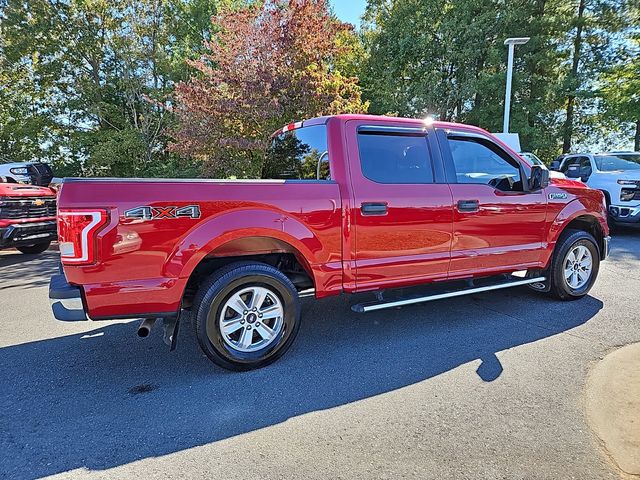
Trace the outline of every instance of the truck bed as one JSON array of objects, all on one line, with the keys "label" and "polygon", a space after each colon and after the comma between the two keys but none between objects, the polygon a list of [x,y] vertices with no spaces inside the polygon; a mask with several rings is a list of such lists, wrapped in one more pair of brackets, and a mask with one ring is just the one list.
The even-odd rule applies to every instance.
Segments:
[{"label": "truck bed", "polygon": [[[178,311],[189,276],[204,257],[228,256],[246,250],[247,246],[257,253],[293,253],[315,279],[319,297],[341,289],[341,203],[338,185],[333,182],[207,180],[125,179],[65,179],[58,203],[81,210],[106,209],[110,216],[109,225],[98,234],[99,265],[65,267],[66,276],[71,284],[83,285],[89,310],[94,318],[128,316],[137,313],[156,312],[160,314]],[[198,216],[175,216],[175,210],[191,206],[198,206]],[[145,207],[149,207],[155,216],[151,221],[138,218]],[[130,311],[133,303],[136,311]]]}]

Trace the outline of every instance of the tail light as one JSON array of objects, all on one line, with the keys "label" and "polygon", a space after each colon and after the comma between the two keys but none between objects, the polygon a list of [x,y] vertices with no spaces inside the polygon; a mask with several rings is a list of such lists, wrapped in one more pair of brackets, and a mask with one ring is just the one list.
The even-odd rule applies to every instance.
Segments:
[{"label": "tail light", "polygon": [[109,222],[108,212],[105,210],[94,210],[90,211],[80,210],[61,210],[58,211],[58,230],[59,246],[61,257],[63,264],[71,264],[75,265],[92,264],[97,260],[96,255],[96,233]]}]

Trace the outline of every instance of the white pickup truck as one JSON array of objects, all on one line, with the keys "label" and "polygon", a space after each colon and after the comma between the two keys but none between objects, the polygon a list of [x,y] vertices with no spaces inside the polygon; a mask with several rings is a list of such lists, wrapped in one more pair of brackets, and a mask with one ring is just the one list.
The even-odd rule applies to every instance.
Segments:
[{"label": "white pickup truck", "polygon": [[565,174],[568,178],[581,180],[590,187],[604,192],[610,220],[613,224],[640,224],[640,152],[611,152],[598,154],[573,154],[565,156],[559,164],[552,165],[552,169],[556,169]]}]

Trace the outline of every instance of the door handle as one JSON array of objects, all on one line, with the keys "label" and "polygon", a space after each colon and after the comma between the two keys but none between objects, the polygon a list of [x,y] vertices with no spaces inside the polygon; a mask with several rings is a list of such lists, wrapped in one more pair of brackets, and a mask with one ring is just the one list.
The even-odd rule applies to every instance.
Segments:
[{"label": "door handle", "polygon": [[459,212],[463,212],[467,213],[471,212],[475,212],[479,211],[479,201],[477,200],[461,200],[457,202],[457,208]]},{"label": "door handle", "polygon": [[361,204],[361,209],[362,215],[369,216],[379,216],[387,214],[387,202],[367,202]]}]

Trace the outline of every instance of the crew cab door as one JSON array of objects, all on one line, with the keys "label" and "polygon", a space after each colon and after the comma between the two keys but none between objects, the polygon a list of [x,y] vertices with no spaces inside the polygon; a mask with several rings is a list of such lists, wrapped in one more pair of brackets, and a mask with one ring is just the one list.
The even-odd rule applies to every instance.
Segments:
[{"label": "crew cab door", "polygon": [[509,153],[487,136],[464,130],[456,131],[439,129],[437,133],[453,198],[454,212],[454,223],[449,278],[462,278],[470,276],[512,271],[542,266],[542,256],[545,237],[547,204],[545,192],[541,190],[534,192],[527,191],[529,168],[519,159]]},{"label": "crew cab door", "polygon": [[393,123],[372,125],[362,121],[347,122],[347,140],[353,200],[352,219],[354,240],[351,247],[355,271],[356,287],[358,291],[413,284],[432,279],[446,279],[448,272],[452,233],[453,209],[451,192],[444,176],[444,169],[433,130],[429,131],[419,124],[415,126]]}]

